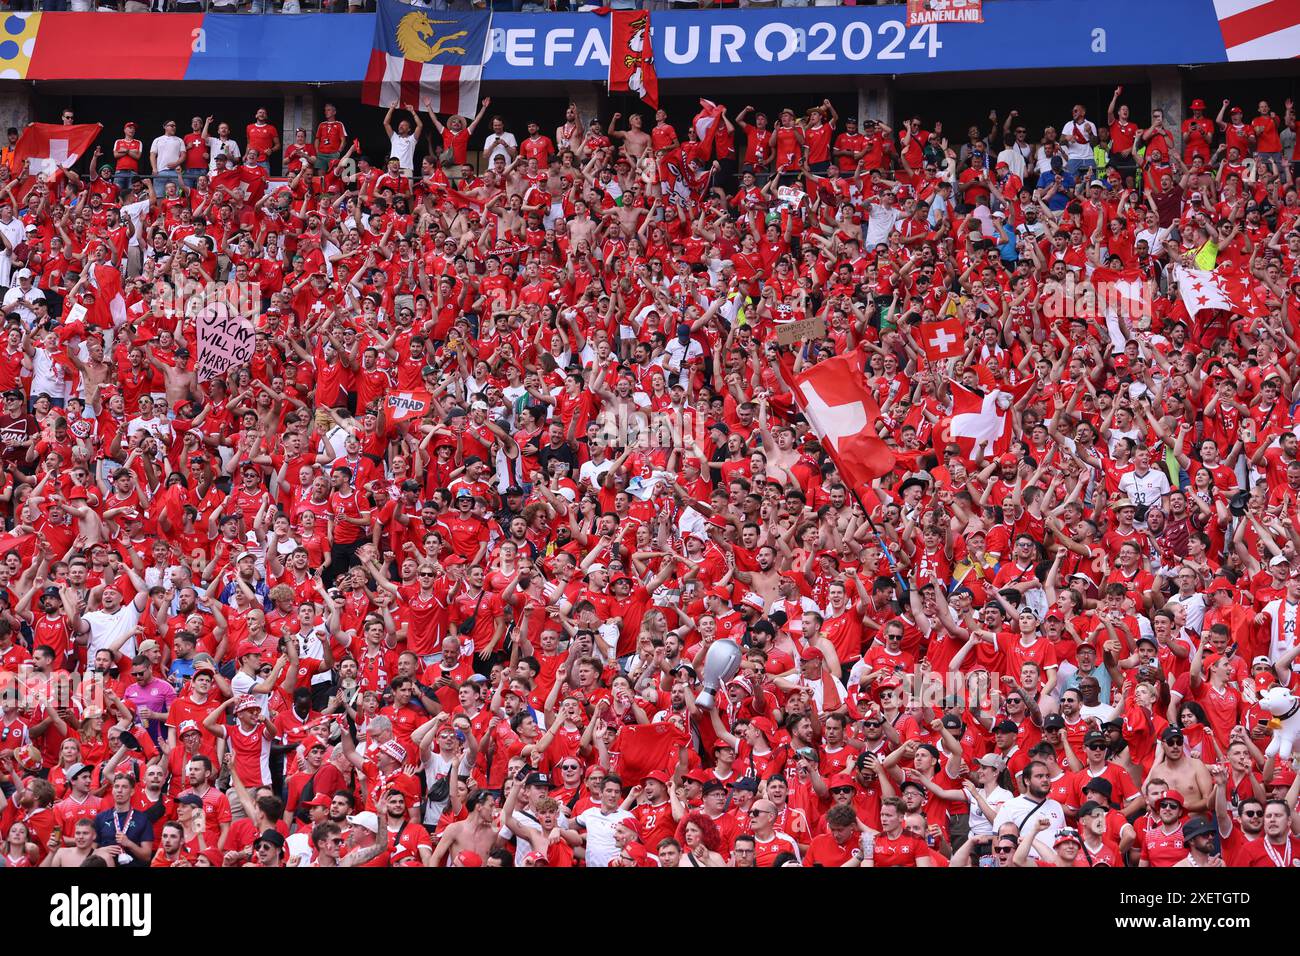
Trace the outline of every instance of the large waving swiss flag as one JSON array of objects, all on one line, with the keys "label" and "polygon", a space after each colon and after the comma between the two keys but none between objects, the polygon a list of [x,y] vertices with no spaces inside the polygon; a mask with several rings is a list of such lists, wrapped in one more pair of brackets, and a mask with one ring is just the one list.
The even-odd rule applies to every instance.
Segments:
[{"label": "large waving swiss flag", "polygon": [[1009,451],[1012,435],[1007,421],[1009,408],[1034,386],[1032,378],[1014,386],[998,387],[984,394],[968,389],[954,380],[948,379],[953,402],[952,414],[937,437],[944,441],[951,441],[958,445],[968,459],[987,458]]},{"label": "large waving swiss flag", "polygon": [[857,350],[819,363],[796,376],[793,391],[800,408],[835,463],[843,479],[859,492],[872,481],[892,471],[896,461],[894,453],[878,435],[875,426],[881,416],[877,403],[866,387],[860,354]]}]

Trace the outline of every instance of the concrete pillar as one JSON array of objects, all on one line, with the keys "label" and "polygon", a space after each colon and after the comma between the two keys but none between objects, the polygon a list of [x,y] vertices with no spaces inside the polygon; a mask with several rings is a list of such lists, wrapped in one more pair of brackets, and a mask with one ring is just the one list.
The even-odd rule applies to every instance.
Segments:
[{"label": "concrete pillar", "polygon": [[[1182,147],[1181,134],[1181,123],[1188,115],[1184,98],[1183,75],[1177,66],[1153,66],[1148,68],[1148,74],[1151,90],[1151,108],[1163,110],[1165,126],[1173,132],[1180,151]],[[1214,111],[1207,111],[1213,117]]]},{"label": "concrete pillar", "polygon": [[32,96],[30,86],[23,84],[6,90],[0,94],[0,134],[9,127],[16,127],[21,131],[27,124],[33,121],[31,105]]},{"label": "concrete pillar", "polygon": [[[305,92],[286,93],[283,98],[283,108],[280,126],[282,148],[294,141],[295,131],[299,128],[306,130],[308,143],[314,140],[316,122],[316,96],[314,91],[309,90]],[[281,158],[276,158],[272,163],[272,172],[279,174],[284,173]]]},{"label": "concrete pillar", "polygon": [[289,93],[283,97],[283,112],[281,130],[281,138],[284,143],[292,143],[295,130],[301,127],[307,131],[309,142],[313,138],[315,127],[318,121],[316,116],[317,108],[315,92],[309,91],[302,93]]},{"label": "concrete pillar", "polygon": [[864,77],[858,80],[858,107],[857,111],[860,128],[864,120],[871,119],[895,129],[895,101],[893,83],[888,77]]},{"label": "concrete pillar", "polygon": [[[584,124],[589,123],[592,118],[600,118],[601,96],[596,84],[588,83],[584,84],[572,84],[566,87],[566,96],[577,105],[579,112]],[[553,130],[543,130],[543,131],[553,136]]]}]

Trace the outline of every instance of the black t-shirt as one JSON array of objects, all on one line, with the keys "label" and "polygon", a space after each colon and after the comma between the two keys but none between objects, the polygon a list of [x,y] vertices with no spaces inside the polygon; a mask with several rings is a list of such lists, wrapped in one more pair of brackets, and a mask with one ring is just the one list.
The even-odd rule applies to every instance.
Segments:
[{"label": "black t-shirt", "polygon": [[556,459],[567,462],[570,467],[569,479],[576,480],[579,466],[576,453],[569,442],[562,442],[559,447],[552,447],[549,441],[541,445],[536,457],[541,470],[545,476],[550,474],[548,467],[550,461]]}]

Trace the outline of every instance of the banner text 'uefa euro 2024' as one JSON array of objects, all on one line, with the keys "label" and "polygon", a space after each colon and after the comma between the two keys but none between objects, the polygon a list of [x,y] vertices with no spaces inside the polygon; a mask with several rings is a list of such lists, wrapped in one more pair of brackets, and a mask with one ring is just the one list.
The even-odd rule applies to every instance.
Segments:
[{"label": "banner text 'uefa euro 2024'", "polygon": [[[1227,55],[1212,0],[985,0],[984,23],[906,27],[904,6],[824,7],[652,13],[656,62],[660,79],[752,76],[861,75],[1223,62]],[[364,76],[372,43],[372,16],[246,16],[209,14],[203,18],[204,44],[190,56],[183,78],[234,81],[357,81]],[[608,18],[590,14],[509,14],[493,14],[491,53],[485,71],[485,80],[536,80],[542,70],[547,80],[603,81],[608,67]],[[275,56],[253,56],[258,51],[275,50]]]}]

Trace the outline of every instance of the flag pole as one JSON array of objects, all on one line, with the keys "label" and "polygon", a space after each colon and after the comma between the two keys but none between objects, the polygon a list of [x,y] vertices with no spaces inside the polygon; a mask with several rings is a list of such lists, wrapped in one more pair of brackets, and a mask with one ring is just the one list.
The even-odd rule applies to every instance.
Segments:
[{"label": "flag pole", "polygon": [[[898,569],[897,563],[859,494],[850,481],[846,480],[844,474],[839,474],[840,479],[862,511],[881,549],[894,576],[904,594],[909,590],[905,581]],[[798,389],[786,383],[779,362],[773,361],[771,366],[778,382],[790,392],[795,406],[806,415],[807,411],[803,397]],[[827,444],[823,435],[817,434],[822,448],[836,464],[839,473],[839,463],[831,449]],[[814,426],[814,433],[818,431],[813,421],[809,419],[810,426]]]},{"label": "flag pole", "polygon": [[909,589],[889,548],[886,544],[881,533],[871,517],[870,513],[860,497],[857,490],[845,482],[855,501],[862,510],[867,522],[883,552],[890,568],[903,593],[907,593]]}]

